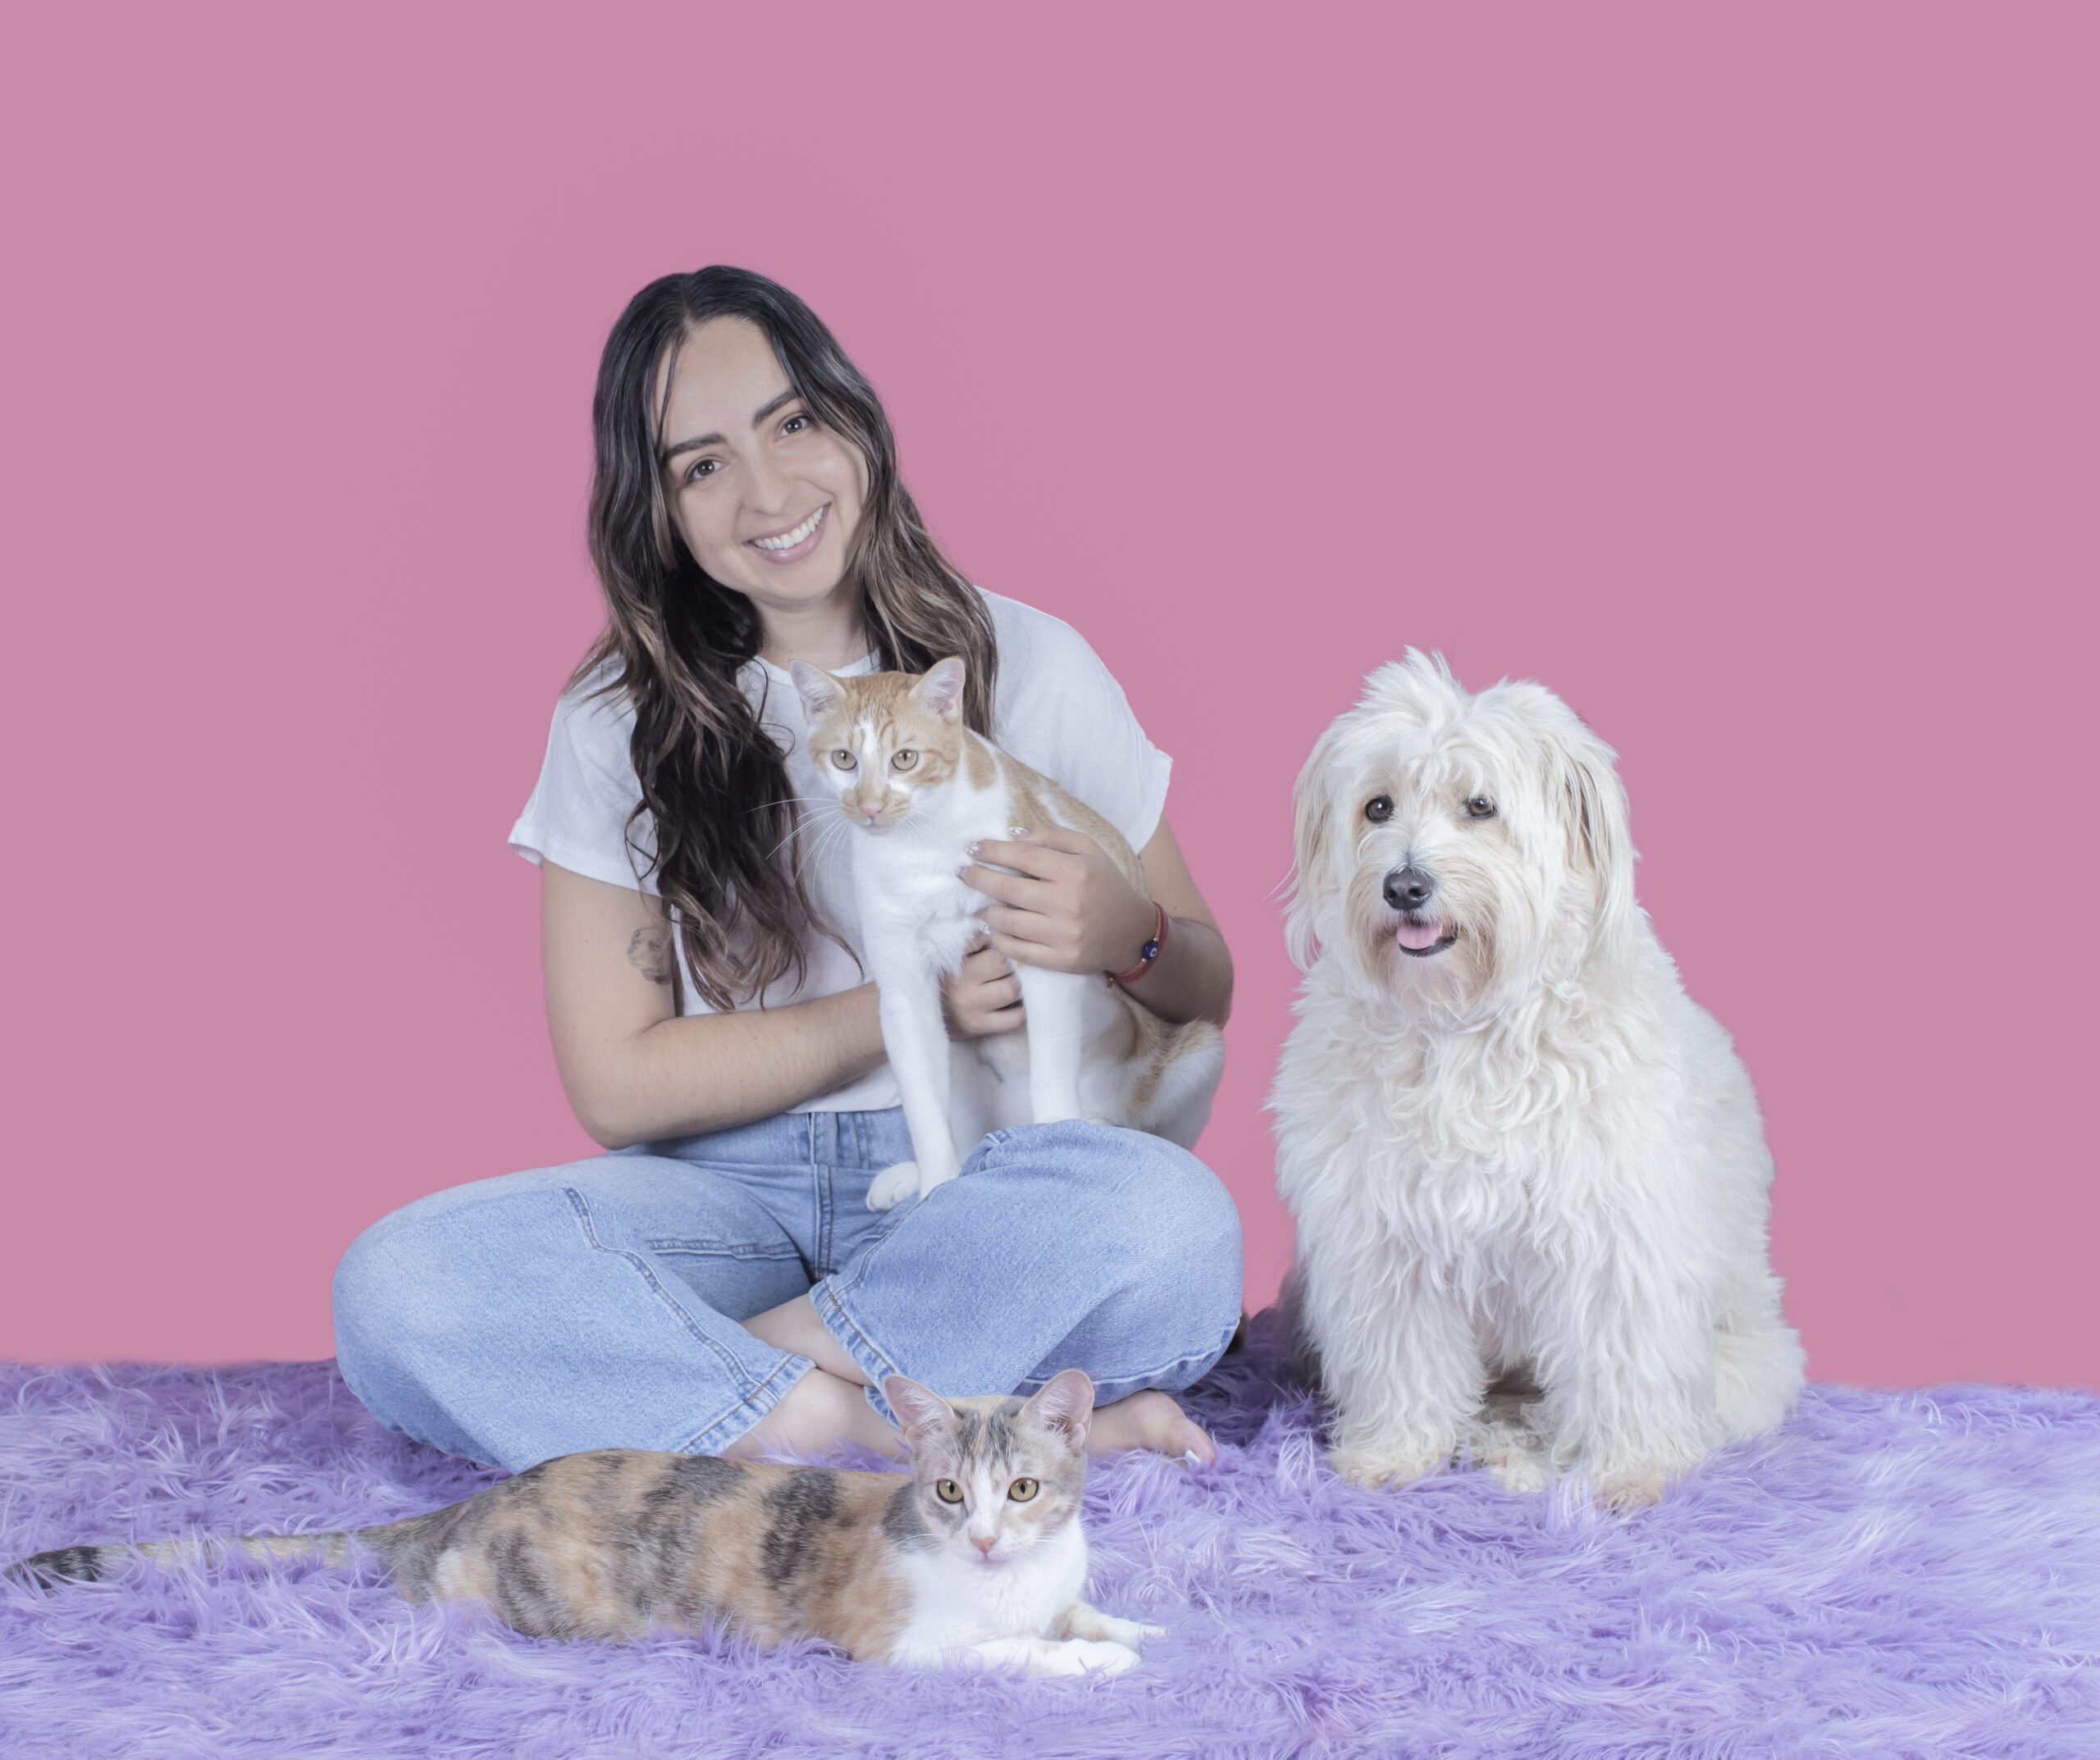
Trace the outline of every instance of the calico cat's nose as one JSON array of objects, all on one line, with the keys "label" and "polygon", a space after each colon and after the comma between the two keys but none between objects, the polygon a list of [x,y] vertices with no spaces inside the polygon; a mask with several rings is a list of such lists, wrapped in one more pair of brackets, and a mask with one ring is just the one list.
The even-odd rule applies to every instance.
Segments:
[{"label": "calico cat's nose", "polygon": [[983,1536],[972,1534],[970,1538],[973,1544],[984,1555],[988,1556],[996,1542],[997,1536]]}]

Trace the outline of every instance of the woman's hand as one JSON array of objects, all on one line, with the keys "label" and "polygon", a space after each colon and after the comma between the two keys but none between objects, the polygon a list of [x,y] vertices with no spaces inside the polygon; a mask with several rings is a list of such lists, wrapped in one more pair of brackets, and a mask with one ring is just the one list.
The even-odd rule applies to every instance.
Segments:
[{"label": "woman's hand", "polygon": [[[1157,924],[1153,904],[1133,888],[1093,838],[1080,832],[1053,826],[1025,832],[1019,839],[982,841],[971,852],[978,859],[961,871],[961,878],[994,902],[984,912],[995,951],[1010,960],[1048,969],[1089,974],[1121,971],[1134,963]],[[1018,871],[1004,874],[987,864]]]},{"label": "woman's hand", "polygon": [[988,937],[966,955],[959,970],[943,981],[943,1012],[951,1038],[970,1039],[1014,1031],[1025,1024],[1019,982],[1008,960],[992,946]]}]

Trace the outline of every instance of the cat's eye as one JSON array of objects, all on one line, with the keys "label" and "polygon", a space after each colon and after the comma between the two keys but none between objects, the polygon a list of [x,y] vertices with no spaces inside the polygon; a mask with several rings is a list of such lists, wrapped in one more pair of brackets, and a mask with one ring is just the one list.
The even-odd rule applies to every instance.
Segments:
[{"label": "cat's eye", "polygon": [[1026,1502],[1034,1498],[1039,1488],[1039,1483],[1034,1478],[1022,1477],[1016,1480],[1010,1484],[1008,1495],[1011,1499],[1019,1502]]},{"label": "cat's eye", "polygon": [[963,1501],[963,1492],[953,1480],[943,1479],[938,1481],[935,1487],[937,1495],[944,1503],[958,1504]]},{"label": "cat's eye", "polygon": [[831,753],[832,761],[836,767],[842,770],[851,770],[856,768],[857,761],[853,753],[842,748]]},{"label": "cat's eye", "polygon": [[892,769],[901,772],[908,771],[915,766],[919,755],[914,750],[907,749],[897,751],[891,759]]},{"label": "cat's eye", "polygon": [[1365,818],[1373,823],[1383,823],[1390,818],[1395,805],[1390,796],[1382,794],[1372,797],[1363,809]]},{"label": "cat's eye", "polygon": [[1465,812],[1469,818],[1475,819],[1490,818],[1496,816],[1497,809],[1492,799],[1484,795],[1477,794],[1468,798],[1463,803]]}]

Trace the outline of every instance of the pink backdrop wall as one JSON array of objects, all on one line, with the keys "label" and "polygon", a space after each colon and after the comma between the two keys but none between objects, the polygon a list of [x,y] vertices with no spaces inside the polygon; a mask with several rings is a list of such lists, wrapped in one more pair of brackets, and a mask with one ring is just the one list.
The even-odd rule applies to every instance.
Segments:
[{"label": "pink backdrop wall", "polygon": [[1760,7],[1723,21],[1672,8],[1282,14],[1226,25],[1212,8],[870,9],[600,11],[554,31],[508,8],[43,14],[12,25],[0,115],[15,189],[3,291],[7,962],[0,1356],[207,1358],[326,1355],[329,1273],[363,1224],[434,1187],[589,1152],[558,1087],[539,991],[536,877],[503,843],[536,771],[553,696],[599,619],[580,537],[595,356],[624,299],[656,273],[723,260],[766,270],[809,298],[885,394],[915,492],[949,552],[980,581],[1067,617],[1105,654],[1178,771],[1169,812],[1239,958],[1230,1076],[1206,1149],[1243,1204],[1252,1297],[1267,1300],[1289,1255],[1261,1103],[1293,987],[1271,896],[1288,864],[1286,789],[1316,731],[1404,643],[1443,647],[1468,681],[1541,677],[1617,744],[1632,796],[1642,896],[1697,995],[1733,1029],[1761,1091],[1778,1160],[1774,1250],[1818,1376],[1879,1383],[1981,1377],[2098,1385],[2090,1052],[2096,272],[2089,8]]}]

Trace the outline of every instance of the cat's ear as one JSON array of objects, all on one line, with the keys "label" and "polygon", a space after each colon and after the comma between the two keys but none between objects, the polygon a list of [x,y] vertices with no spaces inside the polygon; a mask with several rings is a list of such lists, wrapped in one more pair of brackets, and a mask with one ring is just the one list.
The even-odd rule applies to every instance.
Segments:
[{"label": "cat's ear", "polygon": [[821,718],[843,697],[843,686],[837,678],[804,661],[797,659],[790,661],[788,671],[805,709],[806,719],[812,726]]},{"label": "cat's ear", "polygon": [[953,1426],[955,1412],[945,1400],[919,1383],[900,1375],[891,1375],[883,1380],[883,1396],[898,1417],[905,1438],[914,1444],[929,1436],[945,1433]]},{"label": "cat's ear", "polygon": [[941,659],[917,681],[912,688],[912,695],[943,723],[955,723],[961,712],[966,674],[964,661],[956,656]]},{"label": "cat's ear", "polygon": [[1061,1371],[1025,1403],[1021,1419],[1065,1438],[1075,1452],[1084,1451],[1094,1400],[1094,1386],[1084,1371],[1075,1368]]}]

